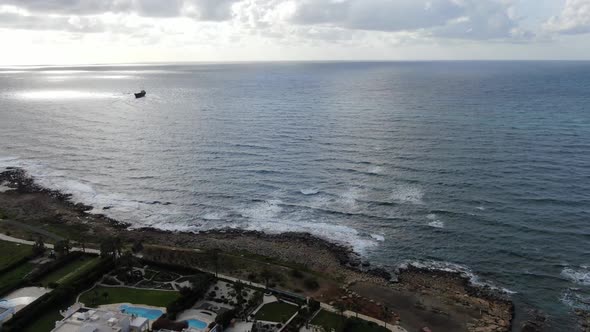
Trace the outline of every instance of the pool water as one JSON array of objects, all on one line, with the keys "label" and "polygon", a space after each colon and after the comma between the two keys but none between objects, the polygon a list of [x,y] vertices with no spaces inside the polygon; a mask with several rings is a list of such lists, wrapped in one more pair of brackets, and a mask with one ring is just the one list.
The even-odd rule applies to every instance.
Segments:
[{"label": "pool water", "polygon": [[208,325],[208,324],[202,321],[195,319],[194,319],[187,320],[187,321],[190,327],[196,328],[199,329],[205,329]]},{"label": "pool water", "polygon": [[152,309],[125,305],[122,305],[118,308],[124,313],[146,318],[150,320],[155,320],[159,318],[163,313],[161,310],[156,309]]}]

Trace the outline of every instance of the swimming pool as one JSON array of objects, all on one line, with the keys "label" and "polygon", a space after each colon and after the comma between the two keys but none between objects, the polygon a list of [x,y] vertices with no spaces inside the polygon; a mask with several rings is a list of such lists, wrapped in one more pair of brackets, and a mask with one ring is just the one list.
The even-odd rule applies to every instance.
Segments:
[{"label": "swimming pool", "polygon": [[191,328],[192,327],[199,329],[205,329],[208,325],[208,324],[202,321],[195,319],[186,320]]},{"label": "swimming pool", "polygon": [[124,313],[146,318],[150,320],[155,320],[159,318],[163,313],[161,310],[157,309],[153,309],[124,305],[122,305],[118,308]]}]

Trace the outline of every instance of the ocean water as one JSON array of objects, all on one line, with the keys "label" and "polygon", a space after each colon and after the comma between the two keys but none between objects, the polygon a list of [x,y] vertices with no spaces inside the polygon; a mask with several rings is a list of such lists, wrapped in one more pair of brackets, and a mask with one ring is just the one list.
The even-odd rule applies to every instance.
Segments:
[{"label": "ocean water", "polygon": [[[373,263],[394,266],[412,263],[460,270],[473,277],[474,282],[489,283],[514,294],[520,319],[528,307],[542,308],[551,318],[553,331],[568,331],[573,325],[572,307],[589,307],[590,297],[590,62],[398,62],[390,63],[281,63],[54,67],[16,67],[0,69],[0,166],[24,166],[41,184],[73,194],[73,199],[94,205],[95,211],[136,225],[192,231],[231,227],[269,232],[306,231],[329,240],[349,244]],[[135,100],[132,93],[145,88],[148,97]]]}]

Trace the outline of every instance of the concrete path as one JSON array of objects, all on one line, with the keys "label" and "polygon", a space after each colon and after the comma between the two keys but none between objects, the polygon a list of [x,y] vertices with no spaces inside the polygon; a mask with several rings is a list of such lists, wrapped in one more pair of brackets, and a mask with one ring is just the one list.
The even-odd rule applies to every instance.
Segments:
[{"label": "concrete path", "polygon": [[[0,240],[10,242],[23,244],[28,245],[34,245],[35,243],[34,241],[30,241],[17,238],[3,234],[0,233]],[[100,254],[100,250],[87,248],[84,250],[81,248],[77,247],[73,247],[72,246],[71,251],[77,251],[95,254]],[[45,247],[53,250],[54,246],[55,245],[51,244],[47,244],[46,242]]]},{"label": "concrete path", "polygon": [[31,232],[39,234],[51,239],[57,241],[63,240],[64,238],[41,228],[33,226],[20,222],[12,220],[6,219],[0,219],[0,222],[20,228],[25,229]]},{"label": "concrete path", "polygon": [[[381,326],[385,326],[385,322],[362,314],[347,310],[342,314],[346,317],[357,317],[360,319],[373,322]],[[387,329],[394,332],[408,332],[405,329],[397,325],[387,324]],[[325,303],[320,303],[322,309],[335,313],[339,313],[336,308]]]}]

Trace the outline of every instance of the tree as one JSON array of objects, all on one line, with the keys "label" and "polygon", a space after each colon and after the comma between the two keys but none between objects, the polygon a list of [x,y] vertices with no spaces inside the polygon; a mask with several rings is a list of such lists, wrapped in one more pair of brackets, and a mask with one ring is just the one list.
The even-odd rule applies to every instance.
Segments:
[{"label": "tree", "polygon": [[38,237],[33,246],[33,251],[34,255],[41,255],[45,252],[46,248],[44,243],[41,237]]},{"label": "tree", "polygon": [[113,240],[111,238],[107,238],[102,241],[100,245],[100,253],[101,257],[107,257],[111,256],[112,257],[116,257],[116,249],[115,249]]},{"label": "tree", "polygon": [[143,251],[144,247],[143,246],[142,240],[138,240],[136,241],[135,241],[132,247],[133,254],[134,253],[138,253],[142,251]]},{"label": "tree", "polygon": [[345,320],[344,313],[346,310],[346,308],[345,304],[341,302],[337,302],[334,306],[334,307],[337,311],[340,316],[341,316],[342,323],[343,327],[344,325]]},{"label": "tree", "polygon": [[70,241],[67,239],[63,239],[65,240],[61,240],[55,243],[54,248],[55,251],[58,255],[63,256],[64,256],[70,253],[71,247]]},{"label": "tree", "polygon": [[274,274],[269,270],[265,268],[264,270],[260,272],[260,277],[264,280],[265,284],[265,287],[268,288],[270,280],[273,278]]},{"label": "tree", "polygon": [[382,315],[384,323],[385,323],[384,327],[387,328],[387,322],[390,318],[391,320],[391,312],[387,306],[383,306],[382,309]]},{"label": "tree", "polygon": [[107,298],[108,300],[109,295],[110,294],[106,291],[105,290],[102,294],[102,295],[106,302]]},{"label": "tree", "polygon": [[219,258],[220,254],[220,250],[216,248],[215,248],[208,250],[207,253],[206,253],[209,258],[210,256],[212,261],[213,261],[215,277],[218,277]]},{"label": "tree", "polygon": [[238,312],[241,312],[243,306],[244,300],[243,292],[244,290],[244,286],[242,282],[238,281],[232,284],[232,286],[236,294],[236,308]]}]

